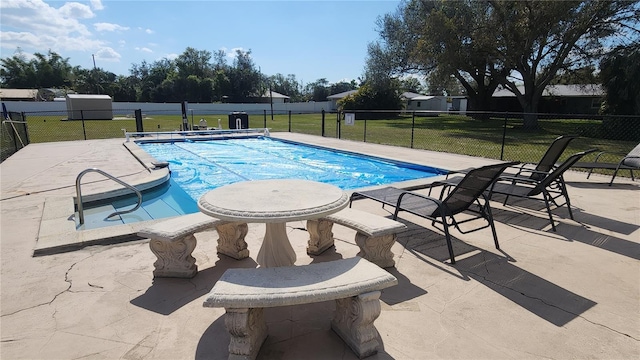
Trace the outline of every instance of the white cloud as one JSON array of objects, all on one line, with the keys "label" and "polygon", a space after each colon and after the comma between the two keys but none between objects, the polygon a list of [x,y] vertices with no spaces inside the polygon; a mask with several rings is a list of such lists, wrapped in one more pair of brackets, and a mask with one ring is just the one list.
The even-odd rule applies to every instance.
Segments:
[{"label": "white cloud", "polygon": [[101,0],[90,0],[91,5],[93,9],[98,10],[103,10],[104,8],[104,7]]},{"label": "white cloud", "polygon": [[138,27],[139,30],[143,31],[148,34],[153,34],[154,32],[153,30],[146,28],[148,29],[143,29],[142,27]]},{"label": "white cloud", "polygon": [[232,48],[231,50],[227,51],[227,48],[224,48],[224,47],[220,49],[226,52],[226,56],[230,58],[234,58],[236,57],[236,53],[238,50],[244,52],[244,48],[240,47]]},{"label": "white cloud", "polygon": [[109,23],[94,23],[94,28],[98,31],[107,31],[111,32],[116,31],[125,31],[131,29],[128,27],[122,26],[117,24]]},{"label": "white cloud", "polygon": [[121,58],[121,55],[113,49],[109,47],[103,47],[95,53],[96,59],[97,59],[110,62],[119,62]]},{"label": "white cloud", "polygon": [[145,52],[151,53],[154,51],[146,47],[136,47],[135,50]]},{"label": "white cloud", "polygon": [[79,19],[86,19],[95,17],[95,15],[89,6],[81,3],[73,2],[66,3],[57,10],[59,14],[68,18]]},{"label": "white cloud", "polygon": [[172,60],[176,59],[179,55],[175,53],[171,53],[166,55],[163,57],[170,60]]}]

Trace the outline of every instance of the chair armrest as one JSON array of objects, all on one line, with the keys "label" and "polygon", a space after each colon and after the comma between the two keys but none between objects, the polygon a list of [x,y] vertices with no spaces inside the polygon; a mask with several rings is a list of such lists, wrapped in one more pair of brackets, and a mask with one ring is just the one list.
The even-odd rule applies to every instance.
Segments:
[{"label": "chair armrest", "polygon": [[421,199],[431,201],[439,206],[443,203],[440,200],[424,195],[413,192],[407,191],[400,194],[397,201],[396,208],[397,208],[401,207],[401,203],[404,197],[407,196],[411,196],[421,198]]},{"label": "chair armrest", "polygon": [[[507,181],[525,183],[536,184],[540,182],[537,180],[532,179],[524,177],[514,176],[499,176],[495,181],[495,182],[502,181]],[[545,174],[547,173],[542,172]]]}]

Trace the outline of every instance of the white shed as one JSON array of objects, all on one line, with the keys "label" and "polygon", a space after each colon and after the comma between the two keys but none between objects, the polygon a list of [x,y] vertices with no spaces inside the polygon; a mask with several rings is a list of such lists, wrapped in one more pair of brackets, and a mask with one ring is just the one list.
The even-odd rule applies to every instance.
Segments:
[{"label": "white shed", "polygon": [[93,94],[89,95],[75,94],[66,94],[66,102],[69,120],[111,120],[113,116],[112,100],[110,96]]}]

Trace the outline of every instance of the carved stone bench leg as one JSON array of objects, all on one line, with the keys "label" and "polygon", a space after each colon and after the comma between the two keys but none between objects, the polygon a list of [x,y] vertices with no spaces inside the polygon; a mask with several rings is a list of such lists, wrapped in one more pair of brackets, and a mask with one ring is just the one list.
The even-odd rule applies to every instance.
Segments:
[{"label": "carved stone bench leg", "polygon": [[251,360],[255,359],[263,342],[267,336],[267,328],[262,308],[236,309],[230,308],[226,308],[225,325],[231,337],[229,347],[229,360]]},{"label": "carved stone bench leg", "polygon": [[377,353],[379,349],[378,333],[373,323],[378,317],[381,311],[380,300],[379,302],[380,291],[374,291],[353,297],[336,300],[336,309],[334,317],[332,321],[332,328],[350,347],[360,358],[363,358]]},{"label": "carved stone bench leg", "polygon": [[181,239],[172,242],[155,239],[150,239],[149,244],[151,251],[156,255],[157,259],[154,263],[155,270],[153,271],[154,277],[167,277],[190,278],[194,277],[198,270],[195,260],[191,255],[196,246],[197,241],[193,235],[189,235]]},{"label": "carved stone bench leg", "polygon": [[322,219],[315,220],[307,220],[307,231],[309,232],[310,238],[308,242],[307,254],[312,255],[319,255],[330,247],[334,245],[334,240],[332,230],[333,223],[334,222]]},{"label": "carved stone bench leg", "polygon": [[356,243],[359,247],[360,251],[357,255],[383,268],[395,266],[395,262],[393,259],[394,254],[392,253],[391,248],[395,242],[397,237],[395,234],[390,234],[377,237],[368,237],[367,235],[357,232],[355,239]]},{"label": "carved stone bench leg", "polygon": [[249,252],[245,238],[248,232],[248,225],[245,223],[223,223],[215,226],[219,237],[218,239],[217,252],[231,257],[238,260],[249,257]]}]

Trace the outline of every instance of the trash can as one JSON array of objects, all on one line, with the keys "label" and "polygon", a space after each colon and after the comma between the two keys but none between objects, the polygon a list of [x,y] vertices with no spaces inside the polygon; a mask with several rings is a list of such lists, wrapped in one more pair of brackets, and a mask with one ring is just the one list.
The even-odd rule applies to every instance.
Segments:
[{"label": "trash can", "polygon": [[249,121],[248,114],[245,112],[233,112],[229,113],[229,129],[248,129],[249,127]]}]

